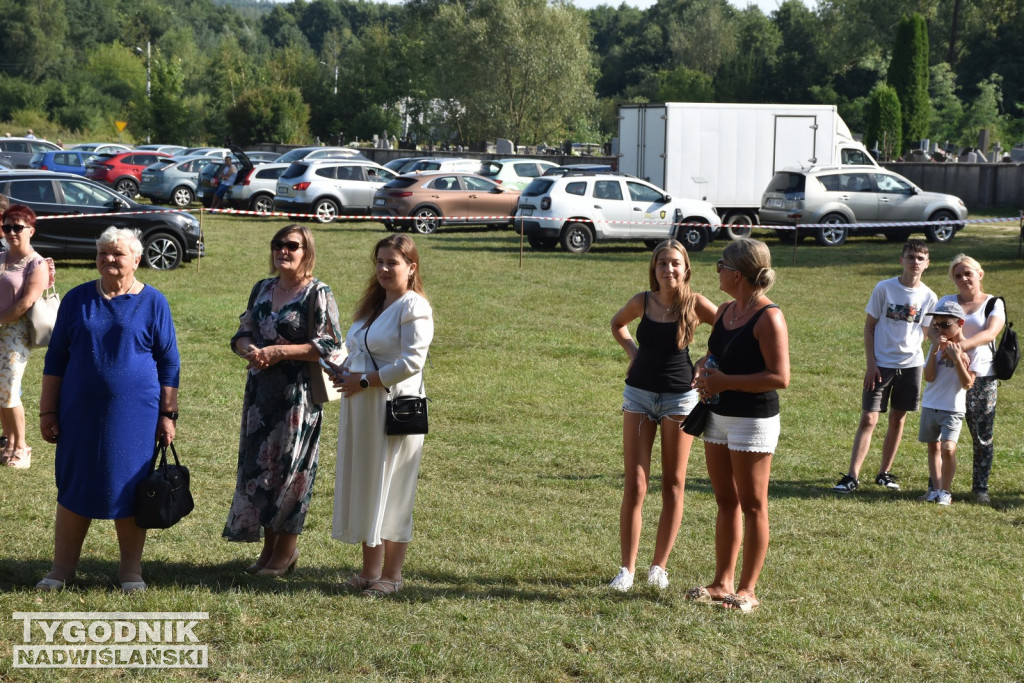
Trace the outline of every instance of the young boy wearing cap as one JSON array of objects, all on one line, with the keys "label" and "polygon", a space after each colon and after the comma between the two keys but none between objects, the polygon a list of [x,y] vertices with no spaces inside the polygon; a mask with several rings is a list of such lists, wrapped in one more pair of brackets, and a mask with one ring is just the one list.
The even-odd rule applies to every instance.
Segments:
[{"label": "young boy wearing cap", "polygon": [[901,276],[883,280],[875,286],[865,310],[864,342],[867,365],[862,392],[862,413],[853,444],[849,472],[831,489],[838,493],[851,493],[859,487],[859,472],[869,450],[874,429],[881,413],[886,412],[891,402],[880,467],[875,483],[891,490],[901,490],[896,478],[890,471],[901,441],[907,412],[917,410],[920,401],[922,369],[925,361],[922,351],[924,311],[932,309],[937,301],[936,294],[920,280],[929,263],[928,245],[921,239],[909,239],[904,246],[899,260],[902,270]]},{"label": "young boy wearing cap", "polygon": [[919,441],[928,445],[928,458],[931,487],[923,499],[947,506],[951,504],[951,485],[956,469],[955,452],[966,408],[966,392],[972,386],[976,375],[975,361],[976,349],[965,351],[960,347],[964,339],[962,331],[966,314],[958,302],[946,300],[927,313],[932,318],[928,333],[932,343],[924,369],[924,377],[927,383],[922,398],[922,411],[919,430]]}]

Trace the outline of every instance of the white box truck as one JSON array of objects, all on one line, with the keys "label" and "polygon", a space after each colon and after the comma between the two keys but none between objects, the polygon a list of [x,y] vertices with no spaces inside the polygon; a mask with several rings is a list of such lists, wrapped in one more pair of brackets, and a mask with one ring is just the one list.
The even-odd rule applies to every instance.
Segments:
[{"label": "white box truck", "polygon": [[714,205],[731,237],[749,234],[748,226],[758,224],[757,214],[762,194],[775,172],[789,166],[878,165],[864,146],[855,140],[833,105],[796,105],[705,103],[620,104],[618,170],[644,179],[664,189],[669,195],[705,200]]}]

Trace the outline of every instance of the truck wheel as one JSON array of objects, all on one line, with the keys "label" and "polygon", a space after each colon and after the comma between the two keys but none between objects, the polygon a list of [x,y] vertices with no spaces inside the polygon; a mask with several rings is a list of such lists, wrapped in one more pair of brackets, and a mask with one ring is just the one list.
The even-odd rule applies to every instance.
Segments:
[{"label": "truck wheel", "polygon": [[143,251],[143,262],[147,267],[158,270],[172,270],[178,267],[182,260],[183,248],[176,238],[166,233],[156,233],[146,239]]},{"label": "truck wheel", "polygon": [[931,221],[948,221],[948,224],[927,226],[925,230],[925,235],[928,242],[939,243],[949,243],[953,238],[957,229],[960,225],[952,222],[956,217],[948,211],[941,210],[934,213],[928,220]]},{"label": "truck wheel", "polygon": [[537,250],[550,250],[555,248],[558,243],[557,239],[551,238],[546,238],[531,236],[527,236],[527,240],[531,248]]},{"label": "truck wheel", "polygon": [[663,240],[647,239],[649,240],[644,240],[645,247],[652,250],[656,248]]},{"label": "truck wheel", "polygon": [[[702,251],[707,245],[709,241],[709,233],[708,229],[700,225],[686,225],[678,227],[675,238],[683,244],[687,251],[692,253]],[[692,217],[683,219],[682,223],[704,223],[706,226],[706,221],[699,218]]]},{"label": "truck wheel", "polygon": [[575,222],[569,224],[563,231],[561,235],[561,244],[564,249],[571,253],[581,254],[589,251],[593,243],[594,238],[593,233],[590,227],[583,223]]},{"label": "truck wheel", "polygon": [[826,227],[818,228],[815,234],[815,239],[818,245],[829,247],[836,247],[842,245],[846,240],[848,232],[846,217],[838,213],[830,213],[822,218],[821,223],[826,224]]},{"label": "truck wheel", "polygon": [[752,233],[752,227],[755,223],[751,216],[746,213],[733,213],[728,216],[723,227],[727,236],[732,240],[736,240],[750,237]]}]

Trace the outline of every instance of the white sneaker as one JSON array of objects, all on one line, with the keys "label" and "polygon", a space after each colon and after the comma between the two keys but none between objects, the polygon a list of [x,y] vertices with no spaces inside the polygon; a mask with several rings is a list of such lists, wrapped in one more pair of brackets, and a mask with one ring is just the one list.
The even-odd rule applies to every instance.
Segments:
[{"label": "white sneaker", "polygon": [[919,496],[919,500],[926,502],[935,502],[937,499],[939,494],[939,490],[929,488],[926,494],[920,497]]},{"label": "white sneaker", "polygon": [[634,574],[625,567],[621,567],[617,576],[609,583],[609,587],[614,590],[622,592],[627,592],[632,588],[634,581]]},{"label": "white sneaker", "polygon": [[664,590],[668,588],[669,582],[667,571],[661,567],[656,565],[652,565],[649,571],[647,581],[649,585],[654,586],[660,590]]},{"label": "white sneaker", "polygon": [[947,491],[939,490],[936,498],[936,502],[940,505],[947,506],[951,505],[952,499],[951,493]]}]

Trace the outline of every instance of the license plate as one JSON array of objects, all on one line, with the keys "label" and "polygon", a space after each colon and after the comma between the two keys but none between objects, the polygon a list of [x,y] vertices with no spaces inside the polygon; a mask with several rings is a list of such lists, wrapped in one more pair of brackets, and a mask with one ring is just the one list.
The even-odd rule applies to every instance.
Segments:
[{"label": "license plate", "polygon": [[141,179],[142,182],[150,182],[152,179],[152,175],[150,174],[142,174]]},{"label": "license plate", "polygon": [[382,207],[386,205],[386,200],[383,198],[375,198],[374,202],[374,206],[378,206]]},{"label": "license plate", "polygon": [[533,208],[520,208],[518,212],[519,215],[524,216],[532,216],[533,212]]},{"label": "license plate", "polygon": [[765,203],[766,208],[784,208],[785,204],[784,200],[776,198],[769,198]]},{"label": "license plate", "polygon": [[287,185],[283,184],[279,184],[277,187],[277,194],[281,196],[288,196],[289,192],[288,191],[289,189]]}]

